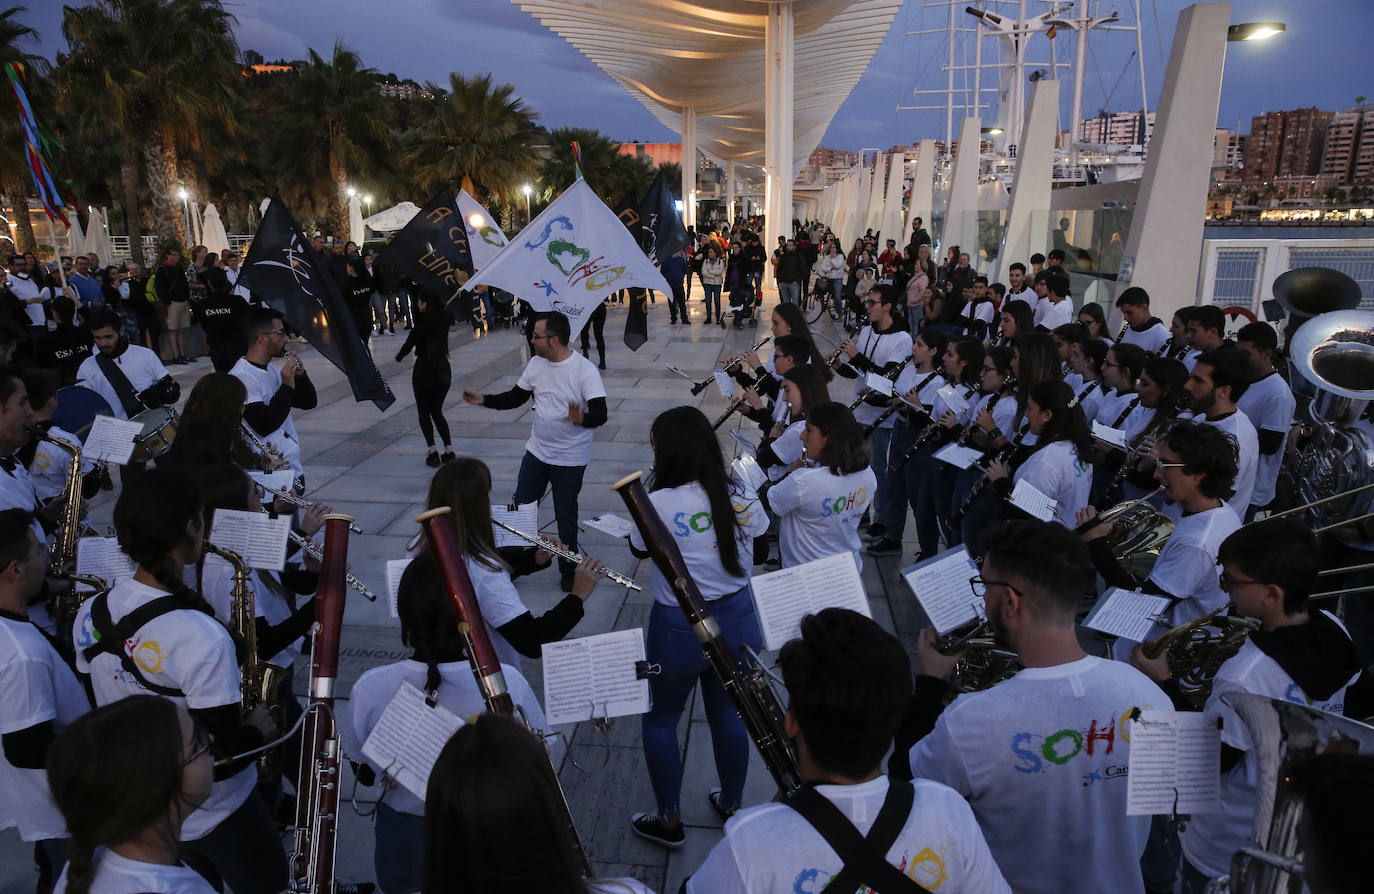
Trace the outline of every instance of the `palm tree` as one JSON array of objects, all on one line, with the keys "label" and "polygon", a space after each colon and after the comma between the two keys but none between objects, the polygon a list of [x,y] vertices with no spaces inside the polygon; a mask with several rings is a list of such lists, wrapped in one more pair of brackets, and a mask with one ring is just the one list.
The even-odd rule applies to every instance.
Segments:
[{"label": "palm tree", "polygon": [[137,157],[131,148],[141,146],[156,233],[161,240],[180,241],[184,228],[183,210],[177,194],[178,146],[213,119],[230,133],[235,127],[230,112],[234,86],[240,79],[237,48],[228,24],[233,20],[218,0],[109,0],[97,5],[64,8],[63,30],[72,52],[64,64],[69,70],[63,102],[107,105],[114,138],[121,140],[125,148],[121,157],[121,185],[131,236],[137,232]]},{"label": "palm tree", "polygon": [[424,105],[419,123],[406,137],[402,160],[418,187],[427,192],[444,185],[456,185],[469,178],[479,194],[478,201],[496,198],[511,202],[520,194],[522,185],[534,177],[537,168],[535,116],[514,93],[513,84],[493,85],[490,74],[468,78],[456,72],[450,74],[448,92],[431,83],[426,88],[440,97]]},{"label": "palm tree", "polygon": [[[24,139],[16,103],[9,89],[0,94],[0,172],[0,187],[4,192],[9,218],[15,225],[17,251],[31,251],[35,249],[36,243],[28,208],[30,186]],[[14,6],[0,13],[0,66],[13,62],[23,65],[28,75],[25,86],[39,124],[43,123],[42,115],[51,109],[49,83],[43,76],[47,64],[39,57],[25,52],[19,47],[22,42],[37,42],[37,31],[16,21],[19,14],[27,12],[26,7]]]},{"label": "palm tree", "polygon": [[391,145],[391,135],[384,122],[384,100],[376,86],[376,70],[362,66],[360,57],[337,42],[328,62],[312,49],[287,97],[287,108],[293,123],[291,133],[292,145],[304,163],[318,171],[326,163],[332,190],[328,209],[337,231],[348,226],[348,182],[350,170],[357,175],[371,167],[384,165]]},{"label": "palm tree", "polygon": [[574,163],[571,145],[576,140],[580,151],[582,176],[592,188],[608,205],[613,205],[626,195],[641,197],[653,180],[656,172],[646,158],[620,153],[620,144],[594,130],[582,128],[558,128],[550,134],[550,151],[540,169],[540,180],[556,193],[570,186],[575,178]]}]

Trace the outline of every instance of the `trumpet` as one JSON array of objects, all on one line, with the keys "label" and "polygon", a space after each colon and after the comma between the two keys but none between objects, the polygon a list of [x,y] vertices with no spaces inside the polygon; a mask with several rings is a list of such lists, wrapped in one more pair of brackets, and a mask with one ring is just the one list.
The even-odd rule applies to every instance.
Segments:
[{"label": "trumpet", "polygon": [[[691,393],[697,395],[707,388],[714,380],[714,372],[692,386]],[[725,363],[719,371],[729,372],[741,363],[742,363],[748,351],[737,355]],[[766,336],[754,346],[750,351],[756,351],[771,340],[771,336]]]},{"label": "trumpet", "polygon": [[[306,556],[317,561],[323,561],[323,554],[314,544],[294,531],[288,531],[288,537]],[[345,583],[369,601],[375,602],[377,597],[370,589],[351,573],[345,573]],[[352,531],[352,519],[347,516],[337,515],[328,517],[339,520],[348,519],[349,527]]]},{"label": "trumpet", "polygon": [[[493,524],[513,534],[543,550],[573,563],[579,565],[585,560],[584,556],[573,551],[556,545],[544,538],[535,536],[519,530],[493,518]],[[604,569],[604,576],[615,583],[631,590],[639,591],[643,589],[634,583],[633,578],[610,569]]]},{"label": "trumpet", "polygon": [[[290,504],[309,510],[315,503],[294,494],[286,488],[273,489],[260,484],[259,486],[265,497],[271,497],[273,502],[277,500],[282,500]],[[350,521],[349,528],[350,532],[359,534],[364,533],[357,525]]]}]

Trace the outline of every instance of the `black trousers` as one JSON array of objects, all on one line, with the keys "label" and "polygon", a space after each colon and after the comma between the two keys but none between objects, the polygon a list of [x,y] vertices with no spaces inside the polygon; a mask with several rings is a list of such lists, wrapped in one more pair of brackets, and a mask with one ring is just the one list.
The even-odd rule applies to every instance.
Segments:
[{"label": "black trousers", "polygon": [[607,313],[606,304],[603,302],[596,307],[589,318],[587,325],[583,328],[580,337],[581,349],[585,356],[589,348],[589,334],[594,335],[600,360],[604,365],[605,357],[605,350],[604,329]]},{"label": "black trousers", "polygon": [[443,405],[451,386],[451,370],[448,362],[436,362],[417,358],[412,371],[412,385],[422,434],[428,446],[435,446],[434,433],[436,427],[440,438],[445,445],[451,444],[450,430],[443,414]]}]

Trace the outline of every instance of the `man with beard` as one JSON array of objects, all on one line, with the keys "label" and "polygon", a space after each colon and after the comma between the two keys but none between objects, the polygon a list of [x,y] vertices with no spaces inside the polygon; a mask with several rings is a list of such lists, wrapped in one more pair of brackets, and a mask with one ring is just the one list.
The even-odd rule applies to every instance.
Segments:
[{"label": "man with beard", "polygon": [[959,655],[944,656],[934,648],[938,637],[933,627],[921,631],[916,654],[915,693],[897,737],[891,773],[944,783],[966,796],[1006,881],[1017,894],[1069,894],[1107,891],[1143,893],[1140,864],[1152,818],[1126,815],[1130,717],[1133,708],[1170,708],[1167,695],[1134,667],[1085,654],[1075,634],[1075,615],[1081,596],[1094,588],[1093,567],[1084,544],[1061,525],[1022,519],[987,531],[981,575],[970,580],[999,646],[1015,650],[1023,669],[1011,678],[985,690],[960,695],[941,712],[948,678]]},{"label": "man with beard", "polygon": [[[286,335],[281,313],[270,308],[250,307],[243,313],[242,321],[245,352],[230,370],[230,374],[244,383],[246,395],[242,421],[250,427],[259,438],[273,445],[297,475],[298,493],[303,493],[304,474],[299,441],[291,413],[292,409],[312,410],[319,404],[316,390],[299,358],[285,349]],[[283,356],[287,359],[280,368],[272,366],[270,360]]]},{"label": "man with beard", "polygon": [[92,311],[87,320],[97,351],[82,362],[77,371],[77,383],[97,392],[110,406],[116,418],[129,419],[150,408],[174,404],[180,396],[180,386],[171,376],[155,353],[147,348],[130,344],[123,335],[120,322],[112,311],[102,309]]},{"label": "man with beard", "polygon": [[1235,495],[1227,501],[1238,517],[1244,518],[1255,489],[1259,455],[1259,440],[1255,426],[1238,405],[1248,389],[1252,379],[1249,356],[1243,351],[1234,348],[1206,351],[1197,357],[1189,379],[1184,386],[1191,399],[1190,411],[1193,421],[1214,426],[1233,438],[1236,452],[1237,470],[1234,485]]}]

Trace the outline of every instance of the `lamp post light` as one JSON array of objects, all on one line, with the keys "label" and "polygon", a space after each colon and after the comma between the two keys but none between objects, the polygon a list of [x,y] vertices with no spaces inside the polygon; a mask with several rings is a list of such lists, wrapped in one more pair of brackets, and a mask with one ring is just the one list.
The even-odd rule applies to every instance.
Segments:
[{"label": "lamp post light", "polygon": [[178,197],[183,203],[184,231],[184,242],[189,247],[192,241],[191,230],[191,225],[189,211],[189,193],[184,187],[178,190]]},{"label": "lamp post light", "polygon": [[530,201],[533,190],[533,187],[527,183],[522,186],[522,191],[525,197],[527,216],[527,226],[532,219],[531,216]]},{"label": "lamp post light", "polygon": [[1270,38],[1286,31],[1286,24],[1279,22],[1248,22],[1229,26],[1227,36],[1228,42],[1252,40],[1262,40]]}]

